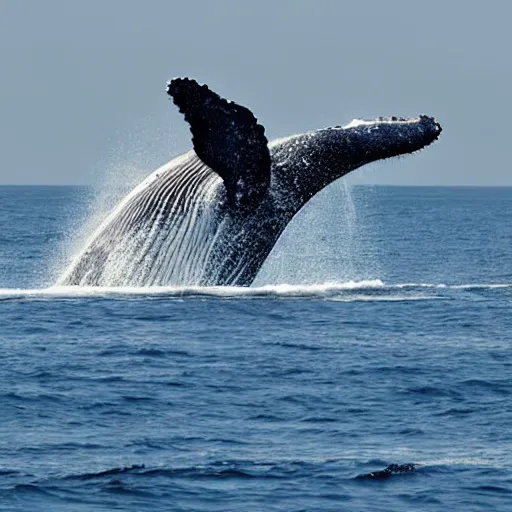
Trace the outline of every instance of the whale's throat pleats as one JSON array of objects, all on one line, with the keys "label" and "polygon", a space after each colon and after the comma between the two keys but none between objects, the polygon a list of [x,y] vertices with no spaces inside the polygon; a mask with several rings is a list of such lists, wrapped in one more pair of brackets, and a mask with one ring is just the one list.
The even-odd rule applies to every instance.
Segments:
[{"label": "whale's throat pleats", "polygon": [[125,198],[98,229],[89,242],[84,252],[77,257],[61,280],[61,284],[108,286],[140,286],[184,284],[205,284],[208,261],[215,244],[215,237],[223,219],[221,197],[225,195],[220,178],[193,153],[189,152],[169,165],[157,171]]},{"label": "whale's throat pleats", "polygon": [[259,124],[249,109],[220,97],[205,85],[199,85],[196,81],[186,78],[178,78],[169,82],[167,92],[171,96],[189,124],[193,137],[194,151],[205,163],[223,179],[229,204],[236,208],[254,207],[262,200],[270,184],[271,160],[263,126]]}]

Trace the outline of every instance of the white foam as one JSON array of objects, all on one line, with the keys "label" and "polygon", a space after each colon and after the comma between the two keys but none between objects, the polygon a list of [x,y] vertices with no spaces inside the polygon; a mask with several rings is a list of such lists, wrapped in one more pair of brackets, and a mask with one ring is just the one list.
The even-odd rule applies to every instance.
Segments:
[{"label": "white foam", "polygon": [[512,288],[512,284],[466,284],[452,285],[428,283],[420,283],[384,284],[380,279],[375,280],[351,281],[343,283],[328,283],[305,285],[282,284],[253,287],[219,286],[166,286],[144,287],[103,287],[57,286],[41,289],[20,289],[6,288],[0,289],[0,299],[61,298],[84,298],[93,297],[116,298],[144,296],[178,297],[182,298],[202,296],[225,298],[254,298],[277,297],[327,298],[338,301],[380,301],[387,302],[443,299],[441,295],[407,294],[396,294],[396,290],[408,288],[412,290],[420,288],[451,289],[489,289]]},{"label": "white foam", "polygon": [[201,295],[225,297],[252,296],[320,296],[350,290],[381,288],[385,285],[379,279],[370,281],[350,282],[338,284],[331,283],[307,285],[292,285],[284,284],[255,287],[217,286],[170,286],[134,287],[55,286],[43,289],[0,289],[0,297],[18,297],[22,296],[33,297],[43,296],[52,297],[86,297],[109,296],[138,295],[196,296]]},{"label": "white foam", "polygon": [[356,118],[357,119],[354,119],[350,122],[342,127],[342,129],[346,129],[353,128],[361,126],[368,126],[378,124],[374,121],[370,121]]},{"label": "white foam", "polygon": [[477,283],[473,284],[457,284],[449,285],[442,283],[437,284],[429,283],[405,283],[401,284],[391,285],[396,288],[426,288],[449,289],[488,289],[507,288],[512,287],[512,283],[497,283],[481,284]]},{"label": "white foam", "polygon": [[365,120],[356,118],[347,124],[341,127],[341,129],[345,129],[354,128],[360,126],[374,126],[390,124],[396,125],[399,124],[413,124],[417,123],[420,119],[418,118],[396,119],[392,119],[388,118],[372,120]]}]

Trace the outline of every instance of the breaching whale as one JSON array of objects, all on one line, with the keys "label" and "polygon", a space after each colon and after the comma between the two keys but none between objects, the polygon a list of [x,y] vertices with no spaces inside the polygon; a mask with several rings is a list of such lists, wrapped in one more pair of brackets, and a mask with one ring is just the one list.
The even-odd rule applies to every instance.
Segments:
[{"label": "breaching whale", "polygon": [[415,152],[436,141],[442,130],[434,118],[424,115],[412,118],[379,118],[372,121],[355,120],[347,125],[331,127],[268,142],[263,129],[249,109],[222,98],[207,87],[187,78],[177,78],[167,83],[167,91],[190,126],[194,149],[172,160],[152,174],[120,202],[91,237],[60,278],[57,284],[88,286],[226,285],[249,286],[282,232],[293,217],[314,195],[333,181],[370,162]]}]

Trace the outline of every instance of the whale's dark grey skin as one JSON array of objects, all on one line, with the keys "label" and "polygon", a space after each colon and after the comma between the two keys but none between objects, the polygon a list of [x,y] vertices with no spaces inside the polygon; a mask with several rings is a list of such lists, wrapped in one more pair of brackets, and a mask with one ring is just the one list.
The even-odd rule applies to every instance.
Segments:
[{"label": "whale's dark grey skin", "polygon": [[381,118],[371,121],[354,120],[349,124],[291,136],[268,143],[263,128],[247,108],[221,98],[207,88],[190,79],[175,79],[168,83],[168,92],[190,125],[193,138],[194,150],[174,159],[156,171],[134,190],[113,210],[59,280],[58,284],[90,286],[219,285],[249,286],[282,232],[293,217],[316,193],[335,180],[370,162],[415,152],[436,141],[442,129],[432,117],[422,115],[414,118]]}]

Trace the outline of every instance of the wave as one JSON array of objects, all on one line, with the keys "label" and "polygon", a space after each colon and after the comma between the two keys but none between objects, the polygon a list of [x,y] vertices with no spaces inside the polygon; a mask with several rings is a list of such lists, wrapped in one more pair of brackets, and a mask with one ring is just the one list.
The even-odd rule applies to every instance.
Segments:
[{"label": "wave", "polygon": [[402,284],[396,284],[392,286],[399,288],[426,288],[449,289],[465,289],[469,290],[476,289],[489,289],[508,288],[512,288],[512,283],[501,283],[479,284],[475,283],[465,284],[455,284],[449,285],[441,283],[440,284],[422,283],[406,283]]},{"label": "wave", "polygon": [[342,283],[302,284],[279,284],[254,287],[216,286],[209,287],[201,286],[166,286],[144,287],[99,287],[59,286],[37,289],[0,288],[0,300],[19,299],[49,299],[159,297],[182,298],[192,297],[233,298],[330,298],[334,300],[359,301],[404,301],[441,299],[447,296],[438,294],[432,295],[425,294],[425,290],[434,289],[438,291],[447,290],[486,290],[512,288],[512,284],[505,283],[477,284],[457,284],[449,285],[441,283],[408,283],[386,284],[378,279],[373,280],[351,281]]}]

